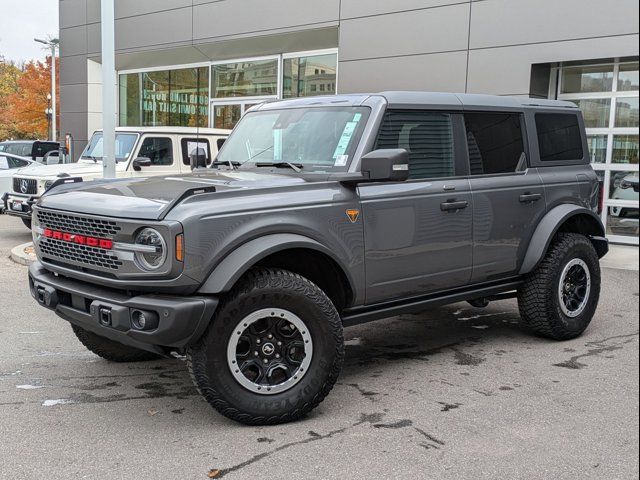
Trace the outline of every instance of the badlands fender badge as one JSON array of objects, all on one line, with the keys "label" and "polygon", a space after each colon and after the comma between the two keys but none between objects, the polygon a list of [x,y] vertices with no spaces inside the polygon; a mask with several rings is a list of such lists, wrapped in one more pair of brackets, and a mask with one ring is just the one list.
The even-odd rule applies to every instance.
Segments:
[{"label": "badlands fender badge", "polygon": [[357,209],[348,209],[347,211],[346,209],[346,214],[348,217],[351,223],[355,223],[359,217],[360,211]]}]

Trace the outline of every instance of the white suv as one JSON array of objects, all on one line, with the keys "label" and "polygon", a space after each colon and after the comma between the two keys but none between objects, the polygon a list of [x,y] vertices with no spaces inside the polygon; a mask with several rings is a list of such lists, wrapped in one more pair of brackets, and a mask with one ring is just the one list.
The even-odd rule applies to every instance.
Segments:
[{"label": "white suv", "polygon": [[[138,176],[143,177],[159,175],[186,173],[191,172],[190,157],[198,148],[205,153],[207,165],[216,157],[219,147],[229,134],[228,130],[204,128],[176,127],[121,127],[116,130],[116,176],[120,178]],[[30,169],[13,177],[12,190],[4,195],[3,201],[7,214],[20,217],[27,227],[31,227],[31,212],[33,203],[58,180],[65,179],[80,179],[84,181],[102,178],[103,174],[102,158],[103,154],[103,138],[102,131],[96,131],[83,152],[78,162],[69,164],[47,165]]]}]

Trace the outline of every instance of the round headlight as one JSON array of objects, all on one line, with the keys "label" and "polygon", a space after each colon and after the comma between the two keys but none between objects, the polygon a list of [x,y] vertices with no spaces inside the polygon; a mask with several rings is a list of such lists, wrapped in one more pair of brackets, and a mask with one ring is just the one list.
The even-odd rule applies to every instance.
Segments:
[{"label": "round headlight", "polygon": [[143,269],[150,270],[155,270],[161,267],[165,262],[167,255],[167,249],[166,244],[161,234],[153,228],[144,228],[136,235],[135,244],[146,247],[144,250],[137,251],[135,255],[138,263]]},{"label": "round headlight", "polygon": [[50,189],[54,182],[50,180],[49,180],[44,183],[44,190],[46,191]]}]

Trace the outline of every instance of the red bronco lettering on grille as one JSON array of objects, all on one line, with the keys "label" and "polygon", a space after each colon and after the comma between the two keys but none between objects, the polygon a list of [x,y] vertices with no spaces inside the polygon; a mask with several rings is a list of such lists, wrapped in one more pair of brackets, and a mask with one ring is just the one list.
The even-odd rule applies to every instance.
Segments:
[{"label": "red bronco lettering on grille", "polygon": [[48,229],[44,229],[43,233],[45,237],[70,243],[72,243],[105,249],[109,250],[113,248],[113,241],[94,237],[75,234]]}]

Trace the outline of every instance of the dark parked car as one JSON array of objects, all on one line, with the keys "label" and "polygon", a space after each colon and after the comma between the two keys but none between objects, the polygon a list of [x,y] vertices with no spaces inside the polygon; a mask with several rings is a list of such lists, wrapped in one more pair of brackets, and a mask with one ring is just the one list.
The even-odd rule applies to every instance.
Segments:
[{"label": "dark parked car", "polygon": [[29,268],[29,284],[35,300],[70,322],[79,340],[94,353],[115,362],[140,361],[174,353],[185,354],[193,381],[206,400],[223,415],[248,424],[271,424],[299,419],[318,405],[333,388],[344,359],[343,327],[465,300],[481,307],[494,300],[517,297],[523,322],[539,335],[559,340],[574,338],[587,329],[597,307],[601,282],[599,260],[609,249],[598,214],[598,180],[590,165],[582,115],[573,103],[504,97],[406,92],[389,93],[310,98],[264,104],[251,109],[238,124],[210,168],[197,169],[191,174],[57,186],[39,199],[32,216],[38,261]]}]

